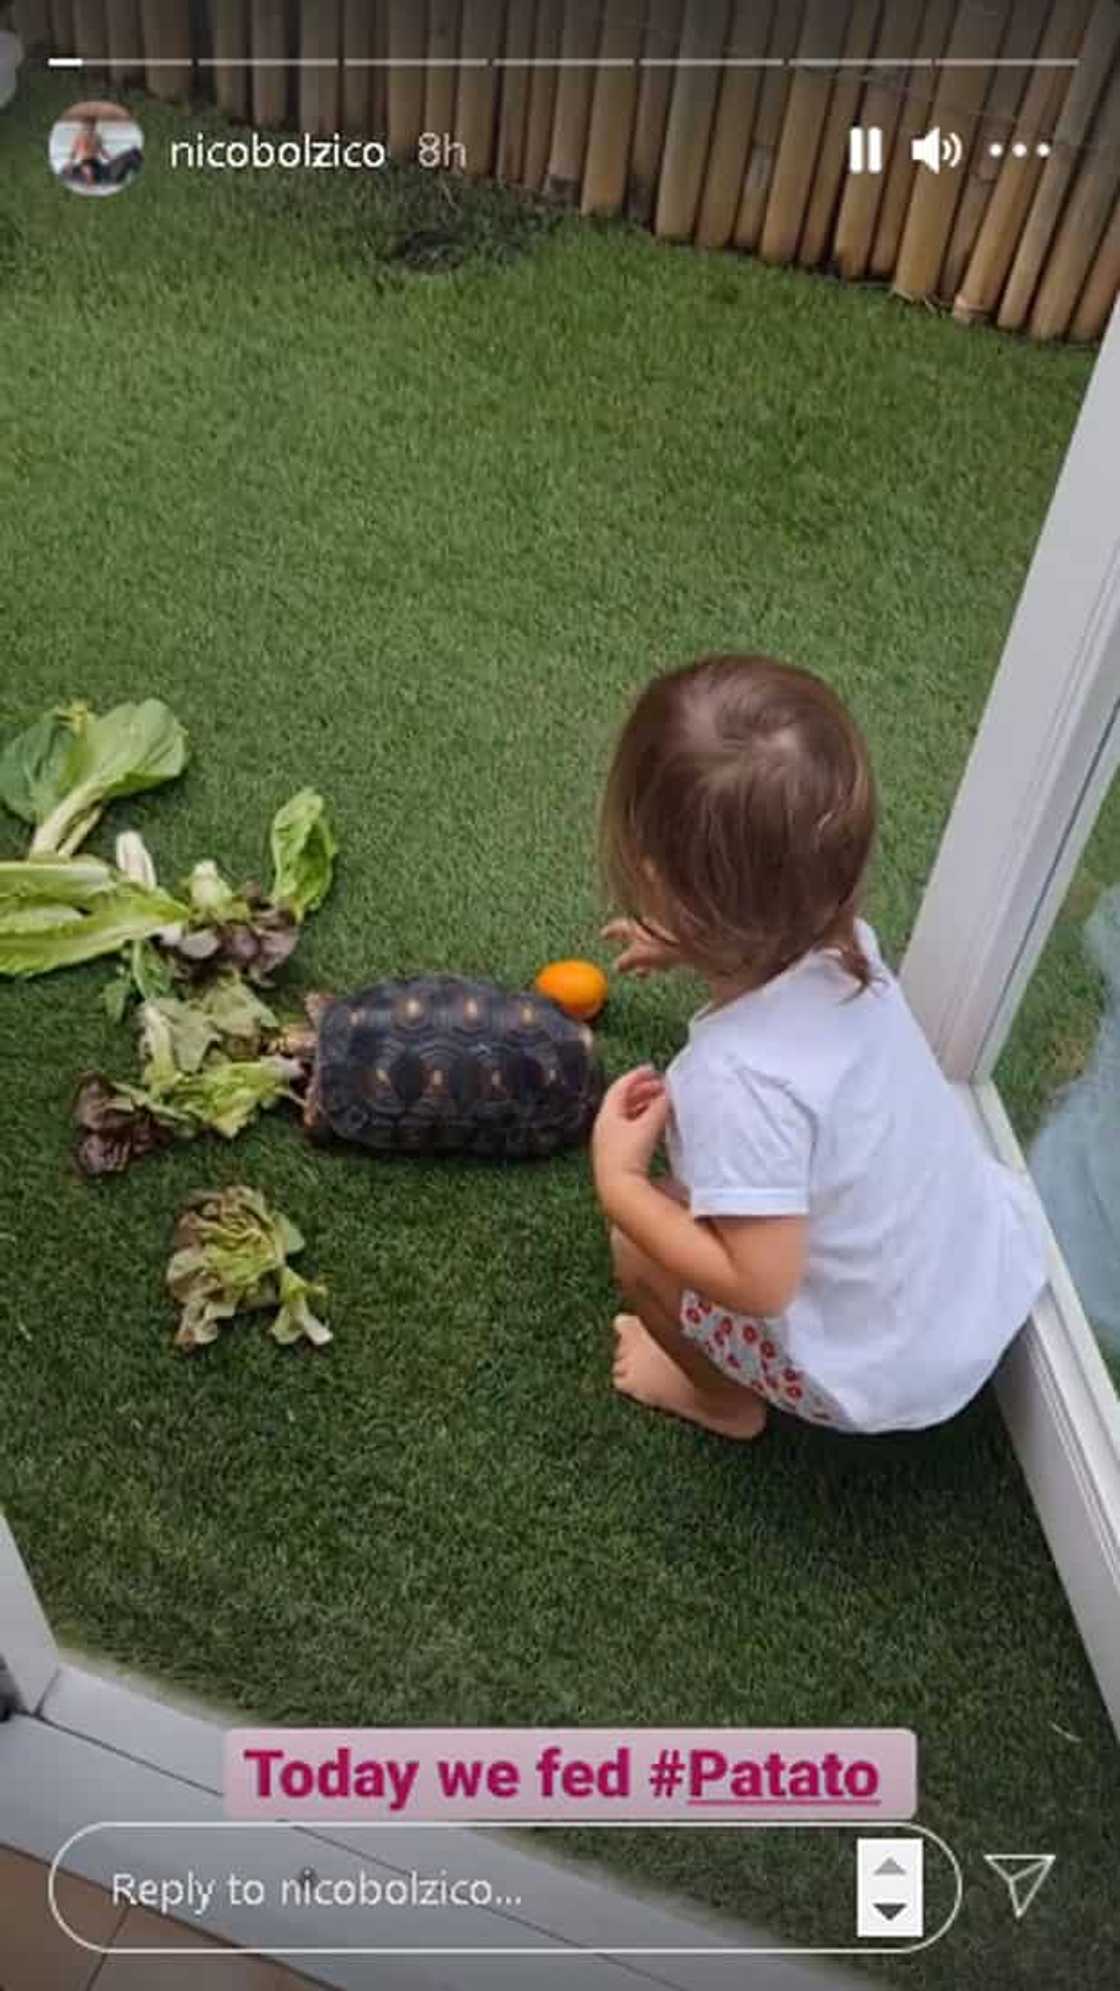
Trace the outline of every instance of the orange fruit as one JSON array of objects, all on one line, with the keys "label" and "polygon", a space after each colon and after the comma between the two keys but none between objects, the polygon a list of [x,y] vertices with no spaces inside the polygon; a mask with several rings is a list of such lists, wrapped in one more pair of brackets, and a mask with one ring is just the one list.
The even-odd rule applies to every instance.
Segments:
[{"label": "orange fruit", "polygon": [[597,965],[581,959],[566,959],[549,963],[536,977],[534,986],[538,992],[554,1001],[572,1017],[588,1022],[597,1016],[605,1004],[608,993],[607,977]]}]

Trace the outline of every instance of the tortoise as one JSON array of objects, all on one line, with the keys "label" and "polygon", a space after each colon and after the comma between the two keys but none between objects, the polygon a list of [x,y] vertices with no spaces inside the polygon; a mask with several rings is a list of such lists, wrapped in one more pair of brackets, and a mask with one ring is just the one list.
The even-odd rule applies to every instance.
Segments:
[{"label": "tortoise", "polygon": [[436,1155],[459,1153],[493,1160],[543,1157],[587,1139],[606,1083],[591,1030],[535,991],[510,992],[494,983],[441,973],[408,979],[381,980],[343,997],[314,994],[305,999],[310,1026],[285,1031],[277,1047],[309,1065],[303,1123],[313,1139],[335,1136],[385,1154]]}]

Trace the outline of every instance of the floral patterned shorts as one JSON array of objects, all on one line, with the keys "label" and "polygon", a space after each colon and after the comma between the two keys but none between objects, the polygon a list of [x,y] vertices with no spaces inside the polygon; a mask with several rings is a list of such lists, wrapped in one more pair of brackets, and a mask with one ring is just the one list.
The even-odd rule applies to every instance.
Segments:
[{"label": "floral patterned shorts", "polygon": [[848,1422],[837,1403],[790,1361],[774,1324],[716,1306],[687,1288],[682,1295],[680,1322],[685,1337],[700,1348],[710,1360],[727,1378],[749,1387],[773,1405],[815,1423],[844,1427]]}]

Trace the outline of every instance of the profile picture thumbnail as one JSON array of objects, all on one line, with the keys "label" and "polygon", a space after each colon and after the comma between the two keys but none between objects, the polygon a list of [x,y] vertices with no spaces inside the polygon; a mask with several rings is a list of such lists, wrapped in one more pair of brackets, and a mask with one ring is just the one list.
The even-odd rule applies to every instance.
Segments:
[{"label": "profile picture thumbnail", "polygon": [[130,112],[113,102],[92,100],[73,103],[53,126],[49,141],[50,166],[58,179],[70,190],[81,195],[100,196],[117,193],[134,181],[143,165],[143,133]]}]

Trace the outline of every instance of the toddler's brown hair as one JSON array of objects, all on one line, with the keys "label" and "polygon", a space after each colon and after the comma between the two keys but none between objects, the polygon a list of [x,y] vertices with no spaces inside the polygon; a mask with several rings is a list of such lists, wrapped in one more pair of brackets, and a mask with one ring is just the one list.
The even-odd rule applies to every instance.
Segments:
[{"label": "toddler's brown hair", "polygon": [[602,854],[609,887],[624,912],[673,940],[683,960],[713,979],[760,987],[816,946],[832,949],[863,991],[874,975],[854,927],[876,832],[876,794],[869,754],[860,730],[838,695],[813,673],[765,656],[715,653],[653,679],[639,696],[621,733],[607,780],[601,819]]}]

